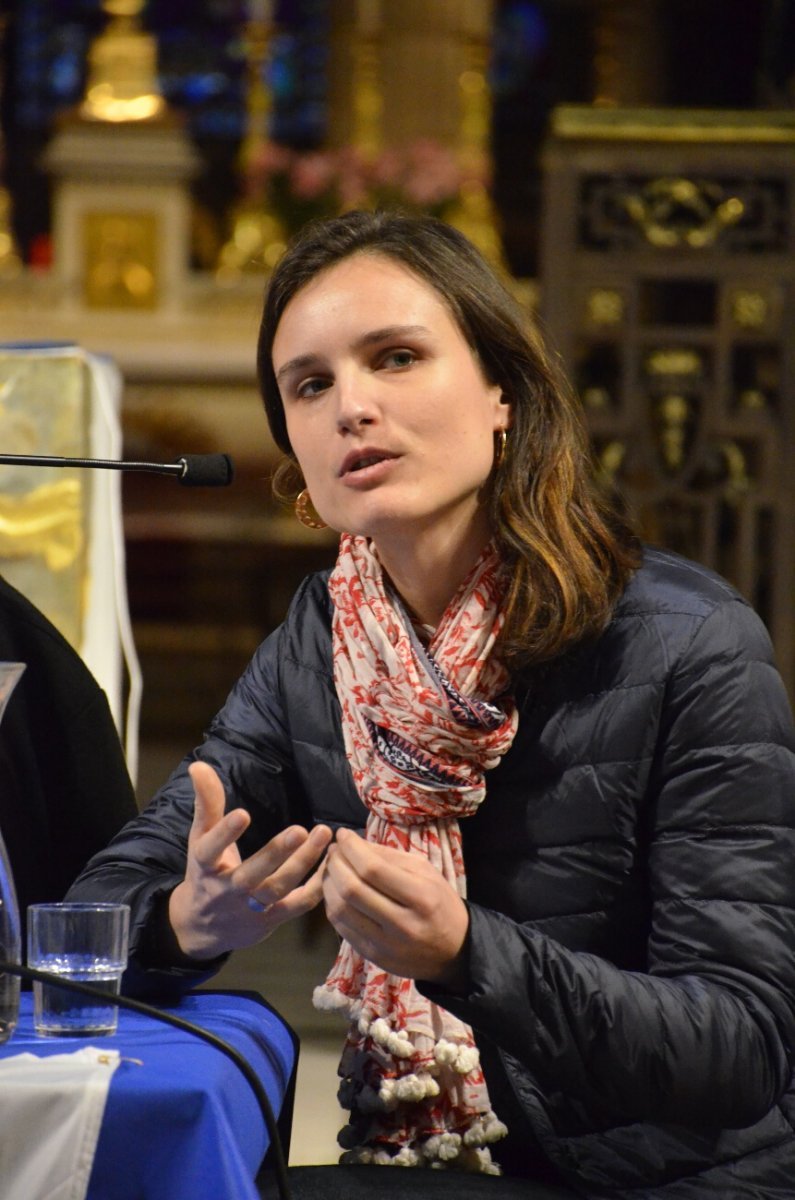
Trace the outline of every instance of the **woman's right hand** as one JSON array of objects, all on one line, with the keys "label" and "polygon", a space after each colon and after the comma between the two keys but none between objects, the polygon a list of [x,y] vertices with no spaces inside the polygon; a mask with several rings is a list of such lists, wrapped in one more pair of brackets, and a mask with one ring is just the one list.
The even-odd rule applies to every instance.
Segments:
[{"label": "woman's right hand", "polygon": [[261,942],[281,924],[314,908],[322,898],[322,868],[306,878],[321,861],[332,836],[328,826],[316,826],[309,832],[301,826],[290,826],[244,861],[236,844],[252,820],[246,811],[238,808],[226,814],[223,785],[214,769],[207,763],[195,762],[189,769],[195,792],[194,820],[189,834],[186,876],[169,897],[169,919],[182,953],[196,959],[212,959],[225,952]]}]

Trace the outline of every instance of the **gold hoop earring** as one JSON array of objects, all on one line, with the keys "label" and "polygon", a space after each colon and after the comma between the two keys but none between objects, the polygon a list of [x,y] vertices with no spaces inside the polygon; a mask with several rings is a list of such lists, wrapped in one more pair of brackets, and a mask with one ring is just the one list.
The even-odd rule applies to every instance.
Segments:
[{"label": "gold hoop earring", "polygon": [[301,524],[308,528],[318,530],[327,528],[327,525],[317,513],[312,503],[308,489],[304,488],[295,500],[295,513],[298,520]]},{"label": "gold hoop earring", "polygon": [[496,440],[494,464],[494,469],[497,470],[502,466],[505,457],[508,438],[507,432],[504,428],[496,431]]}]

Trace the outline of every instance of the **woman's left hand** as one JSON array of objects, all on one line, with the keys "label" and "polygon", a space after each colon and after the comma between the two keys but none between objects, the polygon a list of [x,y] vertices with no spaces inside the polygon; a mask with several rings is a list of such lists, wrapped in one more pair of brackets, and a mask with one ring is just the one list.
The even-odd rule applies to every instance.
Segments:
[{"label": "woman's left hand", "polygon": [[327,915],[335,930],[363,956],[392,974],[452,986],[462,982],[461,953],[468,929],[469,915],[463,899],[426,858],[366,841],[350,830],[340,829],[327,854],[323,890]]}]

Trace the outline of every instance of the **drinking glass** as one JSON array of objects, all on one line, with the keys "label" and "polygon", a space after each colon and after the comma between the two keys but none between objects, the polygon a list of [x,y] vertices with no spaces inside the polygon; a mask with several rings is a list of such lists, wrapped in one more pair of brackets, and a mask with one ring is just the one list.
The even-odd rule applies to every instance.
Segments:
[{"label": "drinking glass", "polygon": [[[60,903],[31,905],[28,909],[28,966],[58,976],[92,985],[111,995],[119,995],[122,974],[127,965],[130,906],[113,903]],[[57,982],[34,982],[34,1027],[37,1034],[45,1036],[100,1036],[114,1033],[117,1027],[118,1007],[104,1000],[101,994],[96,996],[81,995],[57,986]]]}]

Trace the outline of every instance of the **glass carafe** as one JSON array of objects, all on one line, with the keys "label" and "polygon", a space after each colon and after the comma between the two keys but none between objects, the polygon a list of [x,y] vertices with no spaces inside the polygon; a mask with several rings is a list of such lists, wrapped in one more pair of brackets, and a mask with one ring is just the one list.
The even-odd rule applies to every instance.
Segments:
[{"label": "glass carafe", "polygon": [[[9,860],[0,829],[0,959],[10,962],[19,963],[21,958],[21,935],[20,916],[15,887]],[[0,1043],[6,1041],[14,1031],[18,1020],[20,985],[19,977],[0,970]],[[12,692],[25,668],[25,664],[19,663],[0,662],[0,722]]]}]

